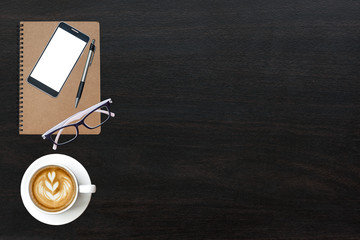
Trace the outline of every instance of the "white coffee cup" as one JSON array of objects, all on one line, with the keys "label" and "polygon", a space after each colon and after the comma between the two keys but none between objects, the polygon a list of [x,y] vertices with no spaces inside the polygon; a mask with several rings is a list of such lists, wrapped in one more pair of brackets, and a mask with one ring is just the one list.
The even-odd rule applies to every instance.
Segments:
[{"label": "white coffee cup", "polygon": [[[58,214],[63,213],[69,210],[73,206],[77,199],[79,194],[88,194],[95,193],[96,191],[96,186],[92,184],[86,185],[79,185],[78,181],[73,171],[67,167],[61,164],[52,164],[42,165],[42,166],[32,170],[30,174],[30,179],[32,179],[34,175],[35,174],[42,169],[46,168],[50,166],[57,166],[66,170],[72,177],[75,183],[75,195],[70,204],[65,208],[59,211],[52,212],[48,211],[46,211],[40,208],[34,203],[32,198],[30,198],[33,205],[37,210],[43,213],[48,214]],[[29,196],[31,196],[31,189],[30,191],[31,185],[31,181],[29,181],[27,189]]]}]

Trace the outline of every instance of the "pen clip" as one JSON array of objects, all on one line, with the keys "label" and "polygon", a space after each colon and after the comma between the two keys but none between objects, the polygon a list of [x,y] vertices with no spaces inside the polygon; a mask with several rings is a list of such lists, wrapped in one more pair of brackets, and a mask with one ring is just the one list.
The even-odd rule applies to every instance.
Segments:
[{"label": "pen clip", "polygon": [[91,65],[94,57],[95,52],[96,51],[92,52],[92,55],[90,60],[89,65]]}]

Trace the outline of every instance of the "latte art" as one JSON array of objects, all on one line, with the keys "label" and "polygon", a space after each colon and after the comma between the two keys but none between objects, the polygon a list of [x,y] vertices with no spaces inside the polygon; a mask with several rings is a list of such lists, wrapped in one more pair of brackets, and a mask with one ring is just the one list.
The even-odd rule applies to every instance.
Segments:
[{"label": "latte art", "polygon": [[76,185],[74,180],[70,173],[65,169],[61,167],[57,166],[48,166],[35,173],[31,181],[30,187],[31,197],[34,203],[41,209],[50,212],[55,212],[60,211],[64,209],[71,204],[75,197],[76,193]]},{"label": "latte art", "polygon": [[45,180],[41,179],[37,186],[37,193],[38,195],[46,198],[53,201],[58,202],[62,200],[64,198],[66,198],[67,194],[71,187],[71,179],[66,176],[63,177],[62,182],[63,189],[59,189],[59,181],[54,181],[55,176],[56,178],[56,174],[53,170],[53,172],[48,172],[47,177],[49,178]]}]

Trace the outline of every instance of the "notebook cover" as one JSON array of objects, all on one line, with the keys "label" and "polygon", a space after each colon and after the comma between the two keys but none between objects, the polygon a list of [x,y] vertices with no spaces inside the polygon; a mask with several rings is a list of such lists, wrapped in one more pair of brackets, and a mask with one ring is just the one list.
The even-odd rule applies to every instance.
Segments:
[{"label": "notebook cover", "polygon": [[[100,26],[98,22],[82,22],[70,21],[66,23],[91,37],[83,52],[68,78],[58,97],[54,98],[43,92],[27,82],[27,78],[47,44],[49,40],[59,23],[56,21],[51,22],[39,21],[20,21],[19,56],[20,67],[19,76],[19,83],[20,87],[19,96],[19,134],[42,134],[57,124],[74,114],[91,106],[100,102]],[[76,96],[88,53],[90,44],[92,39],[95,39],[95,43],[96,49],[93,61],[87,73],[86,82],[79,105],[75,109],[75,100]],[[81,126],[79,128],[79,134],[100,134],[101,127],[91,130]],[[100,124],[100,113],[96,116],[89,119],[94,126]],[[64,130],[64,134],[68,133]]]}]

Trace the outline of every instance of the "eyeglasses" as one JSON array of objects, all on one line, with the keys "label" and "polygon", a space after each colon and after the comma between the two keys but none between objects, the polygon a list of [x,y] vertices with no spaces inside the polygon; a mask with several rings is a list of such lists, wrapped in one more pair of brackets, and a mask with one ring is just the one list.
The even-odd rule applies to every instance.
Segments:
[{"label": "eyeglasses", "polygon": [[[73,115],[68,118],[47,131],[42,135],[42,139],[47,139],[53,142],[53,149],[56,150],[58,146],[64,145],[72,141],[79,135],[79,131],[78,126],[82,125],[89,129],[94,129],[100,126],[106,122],[111,117],[115,117],[114,113],[110,112],[110,105],[112,101],[109,97],[109,99],[103,101]],[[100,118],[100,125],[97,120],[99,112],[101,114],[105,114],[105,118]],[[71,123],[80,119],[82,119],[75,123]],[[63,136],[61,134],[64,132]]]}]

